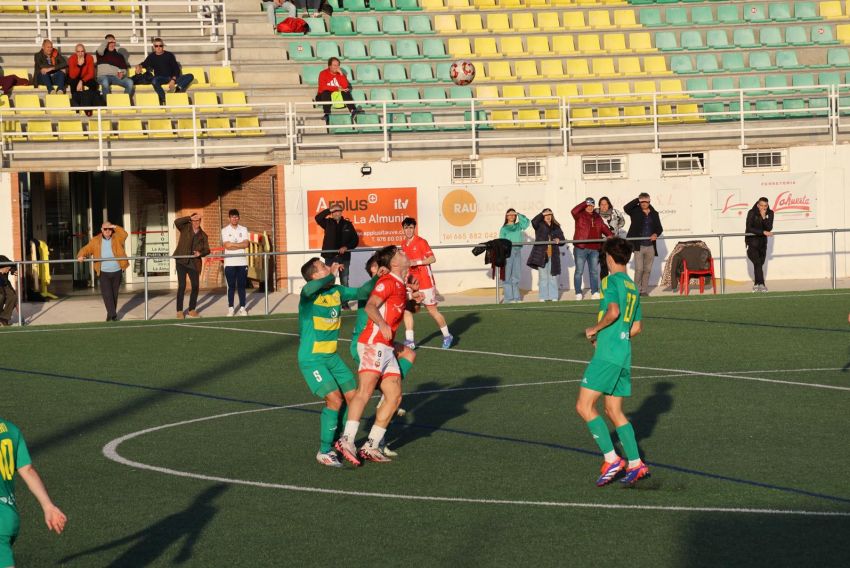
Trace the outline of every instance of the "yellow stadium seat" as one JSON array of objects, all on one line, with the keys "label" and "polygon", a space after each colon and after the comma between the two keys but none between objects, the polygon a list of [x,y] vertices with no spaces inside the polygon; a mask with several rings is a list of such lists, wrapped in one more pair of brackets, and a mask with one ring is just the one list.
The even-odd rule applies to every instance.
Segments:
[{"label": "yellow stadium seat", "polygon": [[88,0],[88,4],[86,6],[86,10],[89,12],[102,13],[107,12],[111,12],[112,8],[110,0]]},{"label": "yellow stadium seat", "polygon": [[201,120],[196,118],[193,132],[193,122],[191,118],[177,118],[177,136],[183,138],[192,138],[194,133],[199,138],[204,137],[204,134],[202,130]]},{"label": "yellow stadium seat", "polygon": [[682,93],[684,89],[681,80],[677,79],[664,79],[659,82],[659,90],[665,98],[676,98],[680,99],[688,96]]},{"label": "yellow stadium seat", "polygon": [[490,118],[493,128],[498,129],[505,129],[516,128],[516,125],[513,121],[513,110],[497,110],[490,113]]},{"label": "yellow stadium seat", "polygon": [[499,0],[499,7],[502,8],[516,9],[522,7],[522,0]]},{"label": "yellow stadium seat", "polygon": [[[15,75],[21,78],[25,78],[29,80],[29,71],[24,68],[4,68],[4,75]],[[45,87],[41,85],[37,87],[32,84],[27,86],[18,86],[14,87],[14,92],[19,93],[25,91],[33,91],[37,89],[39,90],[46,91]]]},{"label": "yellow stadium seat", "polygon": [[621,81],[619,82],[612,82],[608,83],[608,95],[617,95],[611,99],[617,101],[630,99],[630,84],[626,81]]},{"label": "yellow stadium seat", "polygon": [[846,24],[842,25],[837,25],[837,37],[841,42],[846,43],[850,43],[850,24]]},{"label": "yellow stadium seat", "polygon": [[[527,38],[528,52],[532,55],[551,55],[548,38],[545,36],[530,36]],[[504,50],[504,42],[503,45],[503,54]]]},{"label": "yellow stadium seat", "polygon": [[543,31],[560,31],[562,28],[557,12],[547,12],[543,13],[539,13],[537,19],[538,27]]},{"label": "yellow stadium seat", "polygon": [[14,94],[14,100],[15,108],[18,109],[27,108],[33,110],[16,110],[16,114],[23,116],[45,115],[44,110],[34,110],[42,108],[40,96],[36,94]]},{"label": "yellow stadium seat", "polygon": [[556,96],[569,99],[578,97],[578,89],[576,83],[562,83],[557,85],[556,86]]},{"label": "yellow stadium seat", "polygon": [[575,55],[576,52],[574,43],[573,36],[569,35],[563,35],[559,36],[553,36],[552,41],[552,51],[559,55]]},{"label": "yellow stadium seat", "polygon": [[604,96],[604,88],[602,83],[584,83],[582,86],[582,102],[603,102],[606,100]]},{"label": "yellow stadium seat", "polygon": [[464,10],[469,9],[474,7],[470,5],[470,0],[446,0],[446,5],[447,9],[452,10]]},{"label": "yellow stadium seat", "polygon": [[238,83],[234,81],[232,70],[229,66],[211,66],[209,69],[209,75],[210,85],[214,87],[239,87]]},{"label": "yellow stadium seat", "polygon": [[206,119],[206,135],[212,137],[228,137],[236,135],[231,130],[230,118],[222,117],[215,118],[211,117]]},{"label": "yellow stadium seat", "polygon": [[593,108],[581,107],[583,108],[571,108],[569,113],[570,125],[574,127],[585,127],[596,126],[597,123],[593,116]]},{"label": "yellow stadium seat", "polygon": [[538,29],[534,22],[533,14],[526,12],[514,12],[511,19],[512,23],[512,30],[517,31],[527,32],[530,31],[537,31]]},{"label": "yellow stadium seat", "polygon": [[565,6],[570,6],[575,4],[574,0],[551,0],[551,5],[560,7]]},{"label": "yellow stadium seat", "polygon": [[492,32],[510,32],[511,30],[507,13],[497,13],[487,15],[487,29]]},{"label": "yellow stadium seat", "polygon": [[521,85],[507,85],[502,88],[502,97],[507,100],[503,102],[513,105],[520,105],[528,102],[525,98],[525,88]]},{"label": "yellow stadium seat", "polygon": [[626,106],[623,108],[623,112],[626,124],[635,125],[639,125],[651,123],[651,119],[647,116],[646,107],[642,105],[636,106]]},{"label": "yellow stadium seat", "polygon": [[26,128],[28,135],[25,140],[34,141],[53,141],[57,139],[53,136],[52,123],[49,121],[30,121],[26,123]]},{"label": "yellow stadium seat", "polygon": [[648,80],[650,81],[635,81],[633,87],[633,93],[641,100],[648,100],[652,98],[653,94],[657,91],[656,86],[654,81]]},{"label": "yellow stadium seat", "polygon": [[622,122],[619,111],[619,107],[614,106],[597,107],[597,117],[601,126],[613,126],[618,124],[622,124]]},{"label": "yellow stadium seat", "polygon": [[681,118],[677,116],[672,116],[673,112],[672,106],[668,104],[663,105],[657,105],[656,109],[657,119],[659,124],[663,124],[680,123],[682,122]]},{"label": "yellow stadium seat", "polygon": [[557,59],[541,59],[540,71],[542,76],[549,79],[562,79],[566,76],[564,72],[561,60]]},{"label": "yellow stadium seat", "polygon": [[264,133],[259,124],[259,117],[255,116],[238,116],[235,120],[235,134],[238,136],[262,136]]},{"label": "yellow stadium seat", "polygon": [[0,7],[0,12],[12,13],[13,12],[25,12],[24,0],[13,0],[8,2],[4,5]]},{"label": "yellow stadium seat", "polygon": [[191,67],[187,66],[182,68],[182,74],[192,74],[194,77],[193,82],[189,85],[193,87],[204,86],[210,85],[209,84],[206,79],[206,75],[203,67]]},{"label": "yellow stadium seat", "polygon": [[460,29],[465,33],[483,33],[484,29],[482,19],[480,14],[462,14],[460,17]]},{"label": "yellow stadium seat", "polygon": [[677,105],[677,113],[680,115],[686,115],[680,117],[683,123],[688,123],[703,122],[706,120],[699,113],[698,105],[693,103],[681,103]]},{"label": "yellow stadium seat", "polygon": [[634,32],[629,34],[629,48],[633,51],[637,52],[654,51],[651,40],[651,35],[647,32]]},{"label": "yellow stadium seat", "polygon": [[594,76],[601,77],[613,77],[618,75],[618,74],[614,67],[614,62],[613,58],[596,58],[592,60],[592,71]]},{"label": "yellow stadium seat", "polygon": [[153,119],[147,121],[147,127],[148,135],[152,138],[175,138],[172,120],[168,119]]},{"label": "yellow stadium seat", "polygon": [[217,106],[219,103],[217,93],[208,91],[194,93],[193,101],[194,105],[198,106],[198,112],[203,113],[211,113],[220,112],[223,110]]},{"label": "yellow stadium seat", "polygon": [[591,28],[598,29],[609,29],[614,27],[611,23],[609,13],[607,10],[595,10],[588,13],[588,23]]},{"label": "yellow stadium seat", "polygon": [[139,0],[116,0],[114,7],[116,12],[140,12]]},{"label": "yellow stadium seat", "polygon": [[622,30],[630,28],[637,28],[641,27],[635,18],[635,10],[614,10],[614,26]]},{"label": "yellow stadium seat", "polygon": [[[244,105],[247,103],[246,98],[246,94],[242,91],[224,91],[222,94],[222,105]],[[237,106],[233,107],[227,107],[223,110],[226,112],[248,112],[252,111],[252,108],[248,106]]]},{"label": "yellow stadium seat", "polygon": [[620,33],[611,33],[603,35],[603,47],[604,51],[614,54],[619,53],[628,53],[631,51],[626,45],[625,35]]},{"label": "yellow stadium seat", "polygon": [[[88,134],[85,130],[81,120],[65,120],[57,122],[57,134],[59,140],[74,140],[79,141],[88,139]],[[93,124],[97,124],[95,120]]]},{"label": "yellow stadium seat", "polygon": [[604,51],[600,48],[599,37],[595,34],[578,35],[578,46],[577,44],[578,51],[585,55],[591,55],[601,53]]},{"label": "yellow stadium seat", "polygon": [[643,74],[639,57],[621,57],[617,59],[618,70],[621,75],[639,75]]},{"label": "yellow stadium seat", "polygon": [[843,16],[841,2],[839,1],[822,1],[820,4],[820,15],[824,18],[832,19],[835,18],[842,18]]},{"label": "yellow stadium seat", "polygon": [[588,66],[587,60],[582,58],[569,58],[566,63],[566,74],[572,78],[586,78],[591,76]]},{"label": "yellow stadium seat", "polygon": [[176,108],[189,106],[188,93],[166,93],[166,105],[168,111],[179,116],[177,119],[177,136],[183,138],[189,138],[193,137],[193,133],[199,137],[203,136],[200,119],[196,118],[194,122],[194,129],[192,117],[188,116],[192,111],[187,108]]},{"label": "yellow stadium seat", "polygon": [[[137,94],[141,91],[153,91],[152,85],[148,84],[140,84],[135,86],[135,91]],[[129,70],[129,76],[132,78],[136,73],[136,66],[131,66]]]},{"label": "yellow stadium seat", "polygon": [[560,128],[561,124],[561,109],[544,109],[544,121],[543,127],[548,128]]},{"label": "yellow stadium seat", "polygon": [[534,97],[543,97],[534,99],[534,104],[554,104],[555,100],[548,99],[545,97],[552,97],[551,87],[547,84],[534,84],[529,86],[529,96]]},{"label": "yellow stadium seat", "polygon": [[147,137],[142,124],[142,120],[138,119],[123,119],[117,121],[117,133],[113,133],[110,137],[121,139],[143,139]]},{"label": "yellow stadium seat", "polygon": [[549,0],[525,0],[526,6],[530,8],[540,8],[549,6]]},{"label": "yellow stadium seat", "polygon": [[[478,86],[476,89],[476,99],[498,99],[499,95],[497,86]],[[499,100],[485,100],[480,103],[485,106],[492,106],[501,104]]]},{"label": "yellow stadium seat", "polygon": [[448,41],[448,53],[454,57],[467,57],[471,56],[472,52],[469,39],[467,38],[450,38]]},{"label": "yellow stadium seat", "polygon": [[166,93],[166,107],[169,112],[183,113],[190,112],[190,109],[184,108],[171,108],[174,107],[186,107],[190,106],[188,95],[189,94],[181,92],[182,93]]},{"label": "yellow stadium seat", "polygon": [[496,39],[493,37],[485,37],[483,38],[477,38],[474,40],[475,44],[475,55],[478,57],[485,57],[489,58],[496,57],[500,55],[497,48]]},{"label": "yellow stadium seat", "polygon": [[496,9],[497,5],[496,0],[474,0],[474,6],[479,9]]},{"label": "yellow stadium seat", "polygon": [[668,75],[673,73],[667,69],[666,61],[664,56],[649,56],[644,58],[644,70],[646,74],[659,75]]},{"label": "yellow stadium seat", "polygon": [[475,82],[486,82],[490,80],[490,78],[485,65],[483,62],[479,62],[475,67],[476,71]]},{"label": "yellow stadium seat", "polygon": [[445,10],[447,9],[442,0],[419,0],[419,4],[422,9],[428,11],[434,11]]},{"label": "yellow stadium seat", "polygon": [[487,71],[490,79],[496,81],[504,81],[509,80],[513,77],[511,70],[510,63],[506,61],[489,62],[487,66]]},{"label": "yellow stadium seat", "polygon": [[[500,53],[503,55],[514,57],[525,55],[525,51],[522,44],[522,36],[504,36],[500,38]],[[539,36],[531,36],[528,38],[529,42],[532,38],[541,37]],[[543,39],[547,39],[544,36]]]},{"label": "yellow stadium seat", "polygon": [[49,94],[45,96],[45,107],[50,115],[74,115],[75,111],[71,109],[70,98],[66,94]]},{"label": "yellow stadium seat", "polygon": [[584,29],[588,26],[585,23],[583,12],[575,11],[563,13],[563,26],[564,30],[575,31]]},{"label": "yellow stadium seat", "polygon": [[540,78],[535,60],[524,60],[515,62],[515,75],[521,80],[534,80]]},{"label": "yellow stadium seat", "polygon": [[83,12],[84,10],[82,3],[82,0],[61,0],[61,3],[56,3],[52,9],[59,12]]},{"label": "yellow stadium seat", "polygon": [[452,34],[461,32],[457,25],[456,19],[454,15],[441,15],[443,14],[434,16],[434,28],[437,33]]},{"label": "yellow stadium seat", "polygon": [[523,109],[518,111],[517,120],[520,121],[520,128],[541,128],[544,126],[540,121],[540,111],[537,109]]},{"label": "yellow stadium seat", "polygon": [[114,114],[135,114],[136,110],[133,108],[126,109],[126,108],[118,110],[114,107],[132,107],[132,103],[128,94],[124,93],[111,93],[106,96],[107,109],[113,109]]},{"label": "yellow stadium seat", "polygon": [[158,96],[154,92],[140,93],[135,93],[135,106],[143,113],[158,113],[162,112],[162,108],[159,102]]}]

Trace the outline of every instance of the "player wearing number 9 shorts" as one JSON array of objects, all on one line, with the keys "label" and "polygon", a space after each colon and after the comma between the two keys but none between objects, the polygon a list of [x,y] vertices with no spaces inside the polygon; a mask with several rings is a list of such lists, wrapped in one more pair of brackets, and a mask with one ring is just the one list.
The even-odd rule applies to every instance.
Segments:
[{"label": "player wearing number 9 shorts", "polygon": [[[614,238],[606,241],[603,246],[609,273],[602,283],[602,296],[597,324],[585,330],[585,336],[595,345],[595,352],[583,375],[576,405],[577,412],[582,417],[604,456],[601,474],[596,483],[600,487],[611,482],[624,470],[623,483],[630,486],[639,480],[649,476],[649,470],[640,458],[634,430],[622,410],[623,398],[631,396],[631,338],[642,331],[642,315],[639,291],[625,269],[633,250],[625,239]],[[604,395],[605,412],[614,425],[629,463],[616,453],[607,425],[596,409],[596,402]]]}]

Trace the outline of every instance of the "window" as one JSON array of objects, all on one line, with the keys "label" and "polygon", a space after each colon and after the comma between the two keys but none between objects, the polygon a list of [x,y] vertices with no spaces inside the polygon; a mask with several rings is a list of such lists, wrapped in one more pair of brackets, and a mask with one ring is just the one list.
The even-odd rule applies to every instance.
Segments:
[{"label": "window", "polygon": [[762,171],[767,170],[782,171],[786,170],[788,165],[787,154],[787,150],[760,150],[756,151],[743,152],[743,171],[752,171],[757,170]]},{"label": "window", "polygon": [[590,156],[582,158],[582,174],[585,179],[604,179],[623,178],[627,177],[626,164],[626,160],[624,156]]},{"label": "window", "polygon": [[542,159],[517,159],[517,182],[547,181],[547,178],[545,161]]},{"label": "window", "polygon": [[669,176],[704,174],[706,172],[705,165],[705,154],[701,152],[697,153],[687,153],[663,154],[661,158],[662,175]]},{"label": "window", "polygon": [[480,183],[481,179],[481,162],[476,160],[453,160],[451,164],[452,172],[452,183]]}]

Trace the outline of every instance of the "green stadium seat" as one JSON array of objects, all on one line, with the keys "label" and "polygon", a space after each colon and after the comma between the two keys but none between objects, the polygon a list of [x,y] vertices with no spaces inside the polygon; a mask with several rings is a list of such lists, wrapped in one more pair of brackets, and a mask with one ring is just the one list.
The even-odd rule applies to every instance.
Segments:
[{"label": "green stadium seat", "polygon": [[845,116],[850,115],[850,97],[840,97],[838,105],[839,109],[840,116]]},{"label": "green stadium seat", "polygon": [[662,51],[675,51],[679,50],[679,46],[678,46],[675,33],[671,32],[657,32],[655,35],[656,48]]},{"label": "green stadium seat", "polygon": [[417,0],[395,0],[395,5],[398,10],[410,12],[411,11],[421,11],[422,9],[419,5]]},{"label": "green stadium seat", "polygon": [[723,71],[718,65],[715,54],[699,54],[696,61],[697,67],[697,71],[703,73],[717,73]]},{"label": "green stadium seat", "polygon": [[302,84],[314,86],[318,86],[318,77],[320,72],[326,68],[325,66],[303,66],[301,72]]},{"label": "green stadium seat", "polygon": [[355,130],[356,133],[378,133],[383,131],[380,121],[380,116],[376,114],[371,114],[361,113],[356,116],[355,121],[357,125],[362,127]]},{"label": "green stadium seat", "polygon": [[344,0],[344,7],[345,11],[354,12],[367,12],[371,9],[366,6],[365,0]]},{"label": "green stadium seat", "polygon": [[426,131],[435,130],[438,128],[434,123],[434,117],[432,112],[412,112],[410,115],[410,124],[413,131]]},{"label": "green stadium seat", "polygon": [[805,100],[801,99],[783,99],[782,104],[783,116],[787,118],[804,118],[810,116],[810,114],[806,108]]},{"label": "green stadium seat", "polygon": [[641,24],[646,27],[659,27],[667,25],[661,21],[661,14],[659,9],[655,8],[646,8],[639,11],[639,20]]},{"label": "green stadium seat", "polygon": [[335,135],[344,134],[349,134],[353,133],[351,117],[349,113],[338,113],[329,115],[328,125],[329,127],[328,132]]},{"label": "green stadium seat", "polygon": [[358,83],[367,84],[379,84],[383,82],[379,75],[378,66],[371,64],[359,64],[356,69],[355,79]]},{"label": "green stadium seat", "polygon": [[[482,110],[475,110],[475,130],[491,130],[493,126],[487,123],[488,119],[486,111]],[[469,131],[472,127],[472,111],[464,111],[464,120],[467,124],[464,128]],[[850,107],[850,103],[848,103],[848,107]],[[848,108],[848,112],[850,112],[850,108]]]},{"label": "green stadium seat", "polygon": [[670,62],[671,69],[674,73],[681,74],[691,74],[697,72],[693,67],[692,59],[690,55],[672,55]]},{"label": "green stadium seat", "polygon": [[755,40],[754,32],[752,28],[738,28],[733,31],[733,43],[740,48],[750,48],[759,47],[762,45]]},{"label": "green stadium seat", "polygon": [[727,49],[735,46],[729,43],[727,33],[725,29],[711,29],[707,31],[706,43],[709,49]]},{"label": "green stadium seat", "polygon": [[422,59],[423,57],[419,52],[418,43],[416,40],[410,39],[399,39],[396,43],[396,51],[397,57],[408,60],[415,59]]},{"label": "green stadium seat", "polygon": [[794,21],[796,18],[791,15],[791,8],[789,4],[784,2],[774,2],[768,5],[768,18],[777,22],[785,22]]},{"label": "green stadium seat", "polygon": [[415,87],[403,87],[396,90],[395,95],[395,99],[401,106],[408,106],[412,103],[418,104],[420,99],[419,89]]},{"label": "green stadium seat", "polygon": [[[330,30],[331,34],[341,36],[352,36],[357,34],[354,29],[353,23],[350,17],[346,16],[331,16],[330,21]],[[323,18],[311,18],[311,20],[318,20],[324,23]],[[312,33],[313,28],[312,23],[308,22]]]},{"label": "green stadium seat", "polygon": [[770,53],[768,52],[754,52],[750,54],[749,61],[749,68],[760,71],[764,71],[778,69],[771,60]]},{"label": "green stadium seat", "polygon": [[289,42],[287,50],[290,60],[295,61],[311,61],[317,59],[313,54],[312,45],[307,41],[292,41],[294,42]]},{"label": "green stadium seat", "polygon": [[367,97],[365,90],[356,89],[351,91],[352,97],[356,104],[366,103]]},{"label": "green stadium seat", "polygon": [[356,61],[368,60],[372,58],[367,52],[364,42],[357,40],[346,40],[343,45],[343,55],[345,60]]},{"label": "green stadium seat", "polygon": [[797,20],[808,21],[818,20],[821,19],[817,12],[817,8],[815,2],[807,1],[799,1],[794,3],[794,15]]},{"label": "green stadium seat", "polygon": [[722,67],[728,72],[738,73],[745,72],[749,70],[744,62],[744,58],[741,52],[722,53]]},{"label": "green stadium seat", "polygon": [[411,33],[419,35],[434,34],[435,32],[432,26],[430,17],[426,15],[412,15],[408,17],[408,28]]},{"label": "green stadium seat", "polygon": [[372,58],[378,60],[394,60],[396,58],[392,51],[391,42],[388,40],[372,40],[369,44],[369,52]]},{"label": "green stadium seat", "polygon": [[790,26],[785,29],[785,41],[786,45],[799,46],[805,46],[813,44],[808,38],[808,34],[805,28],[801,26]]},{"label": "green stadium seat", "polygon": [[443,61],[437,64],[437,81],[441,81],[445,83],[452,83],[452,78],[450,74],[452,67],[451,61]]},{"label": "green stadium seat", "polygon": [[744,90],[744,94],[748,96],[756,96],[765,93],[760,90],[751,90],[754,89],[762,89],[761,77],[754,75],[744,75],[739,78],[739,88]]},{"label": "green stadium seat", "polygon": [[439,38],[427,38],[423,40],[423,55],[429,59],[446,59],[450,56],[446,53],[444,41]]},{"label": "green stadium seat", "polygon": [[431,100],[425,104],[431,106],[450,106],[451,104],[446,98],[446,93],[444,88],[440,86],[432,86],[424,88],[422,99]]},{"label": "green stadium seat", "polygon": [[707,121],[721,121],[730,120],[732,117],[725,113],[725,103],[721,102],[707,102],[703,104],[703,113]]},{"label": "green stadium seat", "polygon": [[411,130],[407,123],[407,115],[404,113],[392,113],[388,115],[388,120],[390,124],[389,130],[395,132],[408,132]]},{"label": "green stadium seat", "polygon": [[391,0],[371,0],[369,4],[369,9],[380,12],[391,12],[397,10],[392,4]]},{"label": "green stadium seat", "polygon": [[391,89],[384,87],[371,88],[369,96],[370,106],[381,108],[384,104],[380,101],[386,101],[387,108],[391,108],[399,106],[397,103],[393,102],[393,93]]},{"label": "green stadium seat", "polygon": [[697,98],[710,98],[714,96],[714,94],[709,92],[707,93],[699,93],[693,91],[708,91],[709,88],[707,79],[703,78],[691,78],[686,80],[686,90],[691,92],[690,96]]},{"label": "green stadium seat", "polygon": [[827,98],[823,97],[814,97],[808,99],[808,106],[810,115],[815,116],[827,116],[829,112],[829,102]]},{"label": "green stadium seat", "polygon": [[340,58],[340,54],[339,47],[336,41],[319,41],[316,45],[316,54],[317,58],[324,61],[332,57]]},{"label": "green stadium seat", "polygon": [[303,18],[309,27],[309,36],[316,36],[329,35],[330,32],[327,29],[325,25],[325,20],[322,18]]},{"label": "green stadium seat", "polygon": [[668,26],[686,26],[690,24],[688,17],[688,10],[684,7],[670,7],[666,9],[665,16],[665,21]]},{"label": "green stadium seat", "polygon": [[726,97],[735,96],[736,94],[734,90],[734,79],[731,77],[717,77],[712,80],[712,88],[715,92],[715,96],[722,97]]},{"label": "green stadium seat", "polygon": [[404,17],[400,15],[385,15],[382,19],[383,32],[388,35],[405,35],[411,33],[405,28]]},{"label": "green stadium seat", "polygon": [[[371,16],[359,16],[356,20],[356,34],[361,35],[370,36],[381,35],[384,33],[379,29],[377,17]],[[353,33],[346,35],[355,35]],[[332,32],[333,30],[333,23],[332,25]],[[390,19],[390,16],[386,17]]]},{"label": "green stadium seat", "polygon": [[818,85],[827,85],[836,86],[841,83],[840,72],[820,72],[818,75]]},{"label": "green stadium seat", "polygon": [[718,22],[714,17],[711,6],[705,5],[695,6],[691,9],[691,23],[694,25],[714,25]]},{"label": "green stadium seat", "polygon": [[765,78],[765,87],[770,90],[769,92],[773,94],[789,94],[793,92],[787,89],[783,89],[784,87],[788,87],[787,75],[767,75]]},{"label": "green stadium seat", "polygon": [[840,42],[834,38],[832,26],[816,26],[811,29],[811,44],[818,45],[832,45],[837,44]]},{"label": "green stadium seat", "polygon": [[402,84],[412,82],[407,76],[405,67],[403,64],[395,63],[389,63],[384,66],[383,71],[384,81],[394,84]]},{"label": "green stadium seat", "polygon": [[772,119],[781,118],[784,116],[778,112],[778,102],[774,100],[760,100],[755,102],[755,111],[758,111],[754,118],[761,119]]},{"label": "green stadium seat", "polygon": [[708,48],[703,44],[702,32],[695,30],[682,31],[680,39],[682,48],[689,50],[703,50]]},{"label": "green stadium seat", "polygon": [[831,66],[850,66],[850,57],[847,50],[843,48],[830,48],[827,53],[827,63]]},{"label": "green stadium seat", "polygon": [[758,4],[749,1],[743,4],[744,20],[749,23],[765,23],[771,21],[767,16],[764,4]]},{"label": "green stadium seat", "polygon": [[776,27],[769,27],[765,26],[759,28],[759,40],[762,45],[768,47],[784,47],[787,45],[783,38],[780,29]]},{"label": "green stadium seat", "polygon": [[816,83],[814,74],[808,73],[793,74],[791,85],[795,87],[798,87],[797,92],[805,94],[815,94],[825,92],[821,89],[815,88]]},{"label": "green stadium seat", "polygon": [[744,21],[740,19],[738,7],[737,5],[720,5],[717,9],[717,19],[720,24],[738,24]]},{"label": "green stadium seat", "polygon": [[432,83],[436,81],[431,64],[423,62],[413,63],[410,68],[410,76],[411,80],[417,83]]},{"label": "green stadium seat", "polygon": [[776,53],[776,65],[781,69],[798,69],[805,68],[805,65],[800,64],[798,61],[797,56],[795,51],[788,50],[786,51],[780,51]]},{"label": "green stadium seat", "polygon": [[[455,85],[450,88],[449,98],[456,100],[462,100],[469,99],[473,98],[472,88],[469,86],[461,86]],[[456,102],[453,104],[464,104]]]}]

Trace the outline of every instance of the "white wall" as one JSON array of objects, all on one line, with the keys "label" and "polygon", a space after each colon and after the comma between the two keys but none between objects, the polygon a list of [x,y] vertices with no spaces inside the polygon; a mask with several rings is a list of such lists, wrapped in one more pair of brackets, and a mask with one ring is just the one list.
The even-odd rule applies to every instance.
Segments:
[{"label": "white wall", "polygon": [[[785,220],[778,214],[775,230],[846,228],[849,208],[844,180],[850,178],[850,147],[796,147],[788,150],[788,171],[779,174],[743,173],[741,150],[715,150],[707,153],[707,175],[662,177],[660,154],[628,154],[628,177],[615,180],[586,180],[581,178],[581,156],[555,157],[547,159],[548,181],[537,183],[517,183],[515,158],[489,158],[482,161],[482,183],[465,186],[451,183],[451,160],[395,161],[388,163],[373,162],[371,176],[360,175],[360,163],[301,165],[286,179],[287,240],[290,250],[307,250],[307,223],[312,223],[314,212],[306,211],[306,191],[323,189],[374,189],[412,186],[417,188],[419,232],[433,246],[495,238],[507,202],[531,217],[540,210],[520,210],[520,204],[550,206],[570,239],[574,226],[569,210],[587,196],[598,198],[606,194],[618,209],[640,192],[647,191],[661,215],[667,236],[744,231],[744,217],[723,222],[714,212],[719,186],[739,187],[750,208],[759,194],[774,195],[786,184],[798,195],[808,191],[812,212],[806,219]],[[776,236],[770,244],[766,275],[769,280],[829,277],[829,235]],[[493,286],[481,257],[473,257],[468,249],[436,250],[438,261],[434,268],[439,289],[448,292]],[[445,195],[454,188],[466,189],[478,198],[478,217],[465,228],[481,229],[469,232],[474,238],[459,240],[446,238],[448,225],[441,209]],[[726,278],[748,281],[752,272],[746,259],[743,237],[725,238],[724,250]],[[839,235],[837,242],[839,252],[838,277],[846,276],[849,238]],[[665,254],[675,247],[676,239],[661,243],[651,282],[658,283]],[[561,289],[572,290],[573,261],[570,253],[564,257],[566,272],[561,278]],[[290,289],[301,289],[299,268],[306,256],[290,262]],[[363,257],[352,260],[352,283],[359,282]],[[717,257],[720,253],[718,239],[704,239]],[[536,285],[528,275],[523,281],[524,289]],[[514,204],[498,196],[516,194]],[[806,187],[792,185],[797,178],[806,180]]]},{"label": "white wall", "polygon": [[12,201],[13,191],[16,192],[18,188],[12,188],[11,181],[11,175],[5,172],[0,174],[0,254],[12,258],[14,249],[13,234],[12,230],[13,226],[13,220],[18,213],[12,211]]}]

